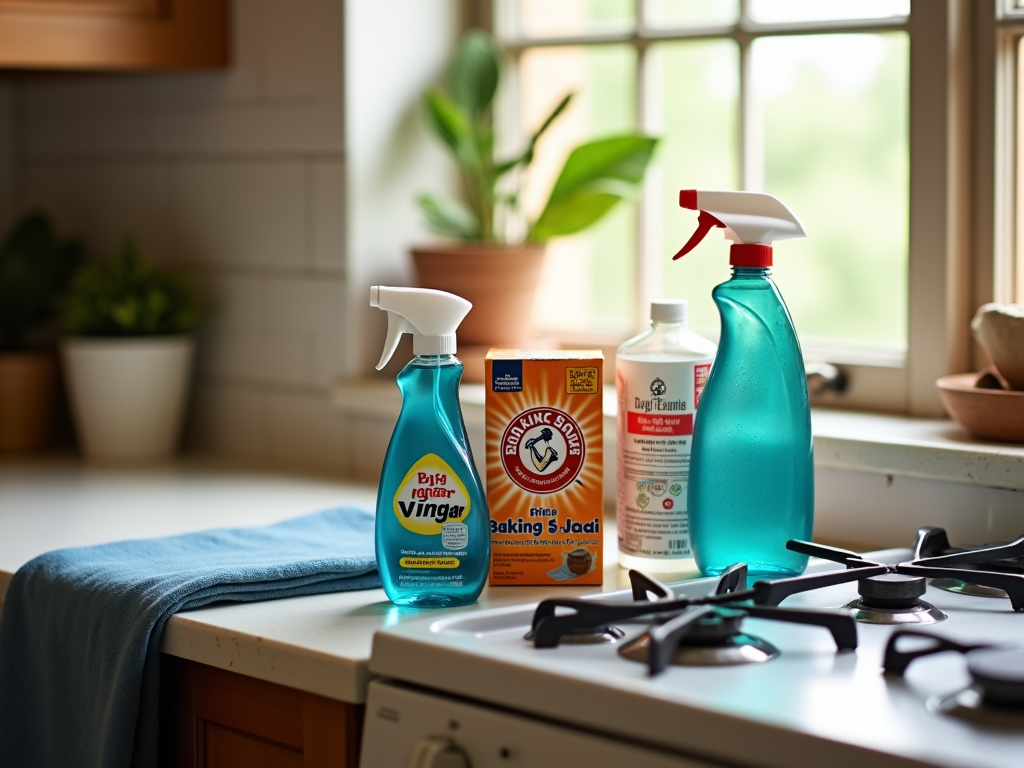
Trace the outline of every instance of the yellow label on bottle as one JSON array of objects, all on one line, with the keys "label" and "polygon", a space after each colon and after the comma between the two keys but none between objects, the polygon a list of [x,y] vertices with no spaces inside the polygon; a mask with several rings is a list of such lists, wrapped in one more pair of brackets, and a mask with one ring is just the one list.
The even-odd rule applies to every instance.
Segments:
[{"label": "yellow label on bottle", "polygon": [[460,564],[459,559],[454,557],[446,558],[404,557],[399,560],[402,568],[429,568],[452,569],[457,568]]},{"label": "yellow label on bottle", "polygon": [[[403,527],[414,533],[422,535],[435,535],[444,532],[448,541],[443,542],[446,549],[461,549],[466,545],[462,538],[468,538],[468,529],[462,524],[471,511],[471,501],[464,485],[458,476],[442,458],[432,453],[425,455],[413,465],[398,488],[393,501],[394,513]],[[458,560],[451,566],[418,566],[423,567],[457,567]]]}]

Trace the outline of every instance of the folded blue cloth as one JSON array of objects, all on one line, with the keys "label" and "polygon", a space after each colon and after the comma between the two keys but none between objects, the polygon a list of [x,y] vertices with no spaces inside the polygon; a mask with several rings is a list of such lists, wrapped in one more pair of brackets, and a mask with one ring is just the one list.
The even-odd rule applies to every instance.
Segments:
[{"label": "folded blue cloth", "polygon": [[216,530],[160,539],[129,541],[49,552],[29,562],[15,574],[7,592],[0,617],[0,765],[4,768],[157,766],[158,702],[160,639],[166,621],[176,612],[194,609],[218,601],[253,601],[381,586],[374,555],[372,513],[357,508],[339,508],[263,527]]}]

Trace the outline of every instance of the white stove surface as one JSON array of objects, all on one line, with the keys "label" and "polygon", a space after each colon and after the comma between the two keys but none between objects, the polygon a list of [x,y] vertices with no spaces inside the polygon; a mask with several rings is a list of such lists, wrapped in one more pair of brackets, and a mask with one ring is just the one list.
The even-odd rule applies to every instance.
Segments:
[{"label": "white stove surface", "polygon": [[[1019,768],[1024,765],[1024,717],[1020,728],[997,728],[927,711],[928,697],[951,693],[970,684],[963,655],[946,653],[914,661],[904,678],[885,677],[881,671],[884,647],[896,627],[857,623],[859,646],[855,652],[837,653],[830,634],[824,629],[745,618],[743,632],[769,640],[782,654],[768,663],[723,667],[673,667],[651,678],[645,665],[620,657],[617,644],[563,645],[553,649],[537,649],[525,639],[535,604],[520,607],[409,622],[376,633],[370,667],[375,674],[594,732],[699,758],[734,764],[786,768],[851,765],[876,768],[920,766],[951,768]],[[958,642],[1024,643],[1024,613],[1012,612],[1008,599],[975,597],[929,588],[924,598],[949,615],[946,621],[918,628]],[[781,607],[838,608],[858,596],[855,583],[789,597]],[[714,588],[715,578],[672,584],[677,595],[706,595]],[[907,549],[866,554],[867,559],[892,563],[910,559]],[[626,641],[644,631],[643,623],[625,623]],[[813,560],[808,572],[841,569],[835,564]],[[600,598],[630,600],[628,593],[612,593]]]}]

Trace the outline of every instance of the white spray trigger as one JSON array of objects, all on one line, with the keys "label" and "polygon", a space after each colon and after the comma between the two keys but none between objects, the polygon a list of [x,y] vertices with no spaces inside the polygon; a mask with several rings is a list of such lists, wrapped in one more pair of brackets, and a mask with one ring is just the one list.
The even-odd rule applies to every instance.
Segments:
[{"label": "white spray trigger", "polygon": [[417,333],[417,329],[405,318],[396,312],[388,311],[388,330],[381,358],[376,366],[376,370],[382,370],[387,364],[396,350],[400,342],[403,333]]},{"label": "white spray trigger", "polygon": [[414,353],[418,355],[441,355],[454,354],[456,350],[456,329],[472,307],[471,303],[456,295],[432,289],[372,286],[370,290],[370,305],[388,312],[388,331],[382,355],[376,367],[378,371],[386,365],[396,350],[403,333],[414,334]]}]

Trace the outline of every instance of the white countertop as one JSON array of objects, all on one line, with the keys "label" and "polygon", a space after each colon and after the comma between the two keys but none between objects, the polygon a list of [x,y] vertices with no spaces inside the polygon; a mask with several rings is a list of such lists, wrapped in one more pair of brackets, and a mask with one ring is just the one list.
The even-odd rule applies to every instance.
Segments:
[{"label": "white countertop", "polygon": [[[358,504],[373,508],[376,488],[329,479],[248,470],[210,461],[190,459],[160,468],[115,469],[84,465],[72,459],[48,459],[29,462],[0,462],[0,601],[15,570],[34,557],[51,549],[97,544],[115,540],[163,536],[219,527],[266,524],[331,506]],[[372,633],[378,628],[431,613],[422,609],[399,609],[391,604],[380,589],[243,604],[223,604],[178,614],[168,622],[161,645],[162,652],[340,700],[361,703],[365,698]],[[533,601],[558,594],[581,594],[598,591],[601,587],[488,587],[477,605],[453,610],[464,611]],[[626,587],[625,572],[615,564],[615,532],[611,520],[606,528],[605,591]]]}]

